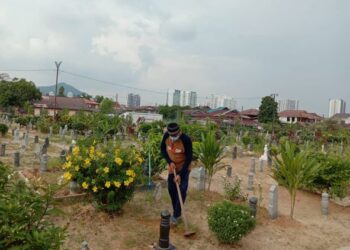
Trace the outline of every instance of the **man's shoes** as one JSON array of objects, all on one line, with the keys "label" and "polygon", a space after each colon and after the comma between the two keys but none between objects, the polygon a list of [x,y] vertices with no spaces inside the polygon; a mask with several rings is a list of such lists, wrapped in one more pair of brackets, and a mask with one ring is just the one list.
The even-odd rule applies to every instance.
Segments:
[{"label": "man's shoes", "polygon": [[181,217],[177,217],[171,216],[170,219],[170,223],[172,226],[176,226],[180,224],[182,222]]}]

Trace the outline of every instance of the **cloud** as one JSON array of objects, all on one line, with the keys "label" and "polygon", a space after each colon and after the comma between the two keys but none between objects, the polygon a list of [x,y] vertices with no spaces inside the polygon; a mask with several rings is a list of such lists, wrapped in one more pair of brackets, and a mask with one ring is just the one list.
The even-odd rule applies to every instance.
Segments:
[{"label": "cloud", "polygon": [[189,41],[195,39],[196,35],[196,28],[193,22],[190,21],[188,17],[175,17],[170,19],[163,23],[162,24],[160,28],[160,33],[165,37],[170,40],[173,40],[174,42],[181,41]]}]

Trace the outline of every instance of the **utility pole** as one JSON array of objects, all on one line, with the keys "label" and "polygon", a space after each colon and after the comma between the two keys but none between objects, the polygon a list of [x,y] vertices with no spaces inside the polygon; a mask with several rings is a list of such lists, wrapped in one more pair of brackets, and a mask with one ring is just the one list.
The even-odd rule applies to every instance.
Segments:
[{"label": "utility pole", "polygon": [[59,69],[62,62],[56,62],[55,60],[56,70],[56,80],[55,95],[54,113],[54,118],[56,121],[56,117],[57,103],[57,95],[58,79]]},{"label": "utility pole", "polygon": [[[277,114],[273,114],[272,127],[272,140],[274,140],[275,136],[275,128],[274,130],[275,116]],[[274,103],[275,101],[276,96],[278,96],[278,94],[276,93],[274,93],[269,96],[273,97]]]}]

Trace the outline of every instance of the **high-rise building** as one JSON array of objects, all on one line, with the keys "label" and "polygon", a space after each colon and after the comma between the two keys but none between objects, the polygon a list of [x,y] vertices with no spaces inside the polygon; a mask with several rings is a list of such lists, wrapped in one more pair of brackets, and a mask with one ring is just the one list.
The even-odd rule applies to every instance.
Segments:
[{"label": "high-rise building", "polygon": [[346,113],[346,104],[344,100],[340,99],[331,99],[329,102],[329,117],[331,117],[335,115],[336,114],[341,114]]},{"label": "high-rise building", "polygon": [[234,99],[234,98],[227,96],[211,95],[211,96],[208,102],[208,106],[213,109],[216,108],[222,107],[226,107],[230,109],[231,110],[236,109],[236,102]]},{"label": "high-rise building", "polygon": [[140,107],[140,95],[131,93],[128,94],[127,102],[127,106],[130,107]]},{"label": "high-rise building", "polygon": [[288,99],[284,100],[279,100],[278,103],[278,112],[281,112],[287,110],[299,110],[299,101],[297,100],[293,100]]},{"label": "high-rise building", "polygon": [[176,90],[171,90],[169,89],[167,93],[167,95],[166,104],[170,106],[188,106],[195,107],[197,104],[197,93],[193,91],[186,91]]}]

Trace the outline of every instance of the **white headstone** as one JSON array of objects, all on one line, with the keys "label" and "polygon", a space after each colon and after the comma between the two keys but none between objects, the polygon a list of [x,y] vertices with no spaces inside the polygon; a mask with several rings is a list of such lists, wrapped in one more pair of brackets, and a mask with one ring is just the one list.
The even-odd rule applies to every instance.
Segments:
[{"label": "white headstone", "polygon": [[269,193],[269,204],[268,208],[269,216],[271,219],[276,219],[278,215],[278,189],[276,185],[272,185],[270,188]]}]

